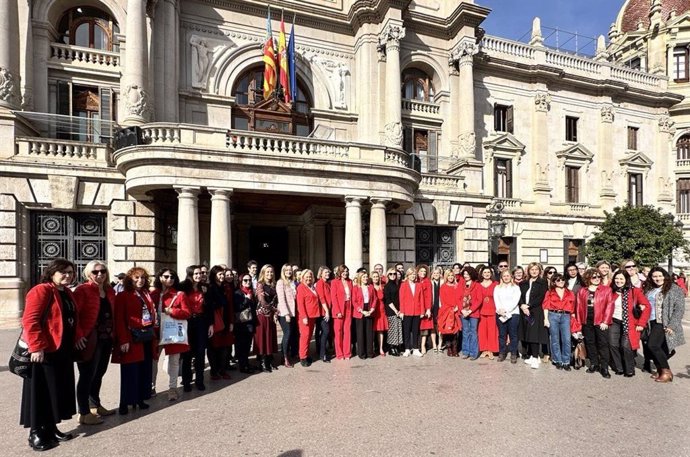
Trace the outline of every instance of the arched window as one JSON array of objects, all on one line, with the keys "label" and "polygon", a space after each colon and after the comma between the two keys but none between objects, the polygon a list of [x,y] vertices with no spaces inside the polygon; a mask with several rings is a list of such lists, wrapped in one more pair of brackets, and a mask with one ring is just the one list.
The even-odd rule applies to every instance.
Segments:
[{"label": "arched window", "polygon": [[67,44],[104,50],[118,50],[113,45],[113,38],[114,34],[119,33],[119,26],[109,14],[97,8],[84,6],[72,8],[65,13],[60,21],[58,28],[60,36],[59,40]]},{"label": "arched window", "polygon": [[680,138],[679,138],[676,144],[677,154],[677,160],[686,160],[690,159],[690,135],[684,135]]},{"label": "arched window", "polygon": [[416,69],[408,69],[403,72],[402,98],[405,99],[432,102],[434,98],[434,91],[432,79],[423,71]]},{"label": "arched window", "polygon": [[306,136],[311,132],[312,124],[312,118],[310,110],[312,103],[304,86],[298,78],[296,97],[290,105],[276,99],[263,100],[263,66],[255,66],[245,71],[238,79],[232,91],[236,105],[233,109],[232,128],[242,130],[264,131],[301,136]]}]

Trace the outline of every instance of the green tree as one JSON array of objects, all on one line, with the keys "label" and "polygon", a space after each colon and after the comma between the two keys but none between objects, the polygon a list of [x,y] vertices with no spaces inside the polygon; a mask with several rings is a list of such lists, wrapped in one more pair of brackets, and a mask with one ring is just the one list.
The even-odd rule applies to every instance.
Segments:
[{"label": "green tree", "polygon": [[585,244],[585,254],[588,258],[591,265],[603,259],[615,263],[629,257],[644,266],[655,266],[667,260],[672,251],[681,249],[687,257],[690,253],[690,243],[683,237],[682,226],[675,225],[673,214],[664,214],[661,210],[650,205],[645,205],[639,207],[627,206],[614,208],[613,213],[605,212],[606,219],[592,238]]}]

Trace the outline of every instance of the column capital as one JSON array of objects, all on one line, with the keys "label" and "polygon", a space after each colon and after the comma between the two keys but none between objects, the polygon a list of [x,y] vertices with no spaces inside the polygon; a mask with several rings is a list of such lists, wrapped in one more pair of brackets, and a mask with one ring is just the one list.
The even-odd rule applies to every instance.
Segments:
[{"label": "column capital", "polygon": [[228,199],[233,195],[234,191],[234,189],[228,188],[208,188],[208,190],[211,195],[211,199],[221,199],[225,198]]},{"label": "column capital", "polygon": [[178,194],[178,198],[190,197],[194,196],[194,197],[199,195],[201,191],[200,188],[192,187],[175,186],[174,189]]},{"label": "column capital", "polygon": [[659,129],[660,132],[670,134],[674,133],[675,131],[674,123],[669,116],[665,114],[660,117],[658,121]]},{"label": "column capital", "polygon": [[360,207],[362,202],[367,199],[365,198],[367,197],[355,196],[346,196],[345,195],[344,200],[346,204],[346,207]]},{"label": "column capital", "polygon": [[604,123],[611,123],[613,122],[615,117],[613,105],[609,104],[606,104],[601,107],[600,113],[601,115],[601,121]]},{"label": "column capital", "polygon": [[389,21],[383,28],[379,35],[379,45],[384,46],[391,44],[395,46],[399,46],[400,41],[404,38],[406,33],[406,29],[401,24]]},{"label": "column capital", "polygon": [[464,36],[457,44],[450,53],[449,60],[449,65],[453,68],[457,64],[458,67],[468,64],[471,65],[473,62],[473,57],[479,52],[479,48],[474,37]]},{"label": "column capital", "polygon": [[391,199],[390,198],[386,198],[380,197],[382,198],[376,197],[371,197],[370,200],[372,207],[376,207],[380,208],[381,207],[385,208],[391,201]]}]

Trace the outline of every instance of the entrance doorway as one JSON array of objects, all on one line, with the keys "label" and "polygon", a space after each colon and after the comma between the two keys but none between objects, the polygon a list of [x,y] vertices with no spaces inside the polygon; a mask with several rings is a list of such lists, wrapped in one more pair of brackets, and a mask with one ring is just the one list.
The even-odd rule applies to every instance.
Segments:
[{"label": "entrance doorway", "polygon": [[250,227],[249,232],[249,258],[258,262],[259,268],[266,264],[271,264],[274,268],[278,280],[281,266],[288,261],[288,230],[283,227]]}]

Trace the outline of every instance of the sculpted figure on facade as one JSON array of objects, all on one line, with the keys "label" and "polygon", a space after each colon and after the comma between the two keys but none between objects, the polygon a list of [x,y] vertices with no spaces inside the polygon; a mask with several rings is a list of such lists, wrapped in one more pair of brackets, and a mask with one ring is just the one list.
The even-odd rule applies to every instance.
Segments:
[{"label": "sculpted figure on facade", "polygon": [[125,102],[127,113],[130,115],[142,116],[145,120],[149,118],[151,110],[149,96],[146,90],[135,84],[129,84],[125,91]]},{"label": "sculpted figure on facade", "polygon": [[605,105],[601,107],[601,121],[605,123],[612,123],[614,120],[614,113],[613,106],[611,105]]},{"label": "sculpted figure on facade", "polygon": [[379,57],[378,61],[386,61],[386,56],[387,46],[391,46],[399,47],[400,40],[402,40],[405,36],[406,31],[403,26],[389,23],[384,28],[378,36],[378,41],[377,50]]},{"label": "sculpted figure on facade", "polygon": [[464,132],[458,136],[458,148],[454,151],[456,156],[467,158],[474,157],[476,146],[476,136],[474,132]]},{"label": "sculpted figure on facade", "polygon": [[347,76],[350,75],[350,69],[344,62],[324,58],[311,51],[305,51],[302,55],[303,59],[312,65],[320,68],[328,79],[334,102],[333,103],[334,108],[347,109]]},{"label": "sculpted figure on facade", "polygon": [[207,77],[210,66],[211,57],[213,52],[206,40],[196,35],[192,35],[190,42],[192,53],[191,57],[192,63],[192,87],[204,89],[206,88]]},{"label": "sculpted figure on facade", "polygon": [[661,116],[658,122],[660,132],[665,133],[673,133],[674,129],[674,123],[670,118],[668,115],[665,115]]},{"label": "sculpted figure on facade", "polygon": [[451,52],[449,59],[449,64],[453,66],[456,62],[459,66],[465,63],[472,63],[474,57],[479,51],[479,47],[474,40],[474,38],[463,38]]},{"label": "sculpted figure on facade", "polygon": [[0,67],[0,100],[11,106],[16,106],[20,103],[19,80],[7,68]]},{"label": "sculpted figure on facade", "polygon": [[401,122],[391,122],[385,126],[384,137],[386,146],[395,147],[401,147],[403,142],[403,131]]},{"label": "sculpted figure on facade", "polygon": [[537,111],[542,112],[547,112],[550,108],[551,98],[548,92],[537,92],[534,99],[535,103],[535,107]]}]

